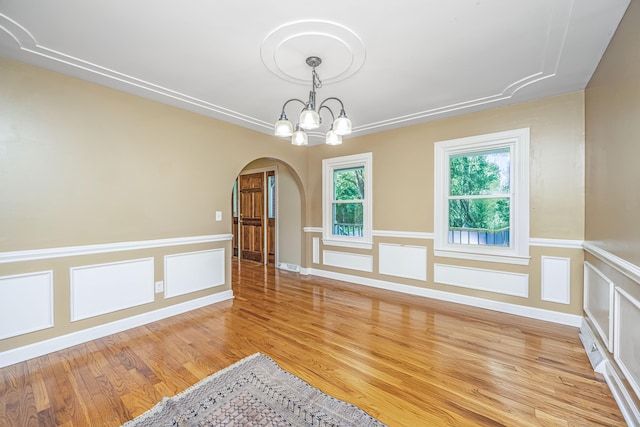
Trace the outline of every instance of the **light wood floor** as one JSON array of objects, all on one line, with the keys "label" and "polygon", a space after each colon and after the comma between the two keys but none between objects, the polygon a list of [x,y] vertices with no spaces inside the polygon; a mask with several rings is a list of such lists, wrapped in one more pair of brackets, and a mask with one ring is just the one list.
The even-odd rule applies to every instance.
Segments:
[{"label": "light wood floor", "polygon": [[282,272],[253,263],[233,264],[233,288],[236,299],[207,307],[21,363],[0,369],[0,426],[101,426],[117,426],[149,409],[165,396],[172,396],[205,377],[257,351],[269,355],[284,368],[331,395],[357,405],[390,426],[498,426],[552,426],[625,425],[605,382],[594,374],[578,338],[578,329],[314,277]]}]

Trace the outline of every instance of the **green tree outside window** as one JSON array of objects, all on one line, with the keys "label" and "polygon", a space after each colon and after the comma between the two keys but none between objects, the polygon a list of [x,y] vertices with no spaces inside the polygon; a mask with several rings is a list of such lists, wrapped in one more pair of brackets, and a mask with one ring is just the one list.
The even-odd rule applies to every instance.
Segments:
[{"label": "green tree outside window", "polygon": [[351,168],[334,170],[333,182],[334,186],[333,218],[334,228],[334,234],[343,235],[362,235],[364,202],[365,192],[364,167]]},{"label": "green tree outside window", "polygon": [[470,229],[477,231],[493,233],[508,230],[510,226],[510,152],[508,147],[496,150],[449,156],[449,230]]}]

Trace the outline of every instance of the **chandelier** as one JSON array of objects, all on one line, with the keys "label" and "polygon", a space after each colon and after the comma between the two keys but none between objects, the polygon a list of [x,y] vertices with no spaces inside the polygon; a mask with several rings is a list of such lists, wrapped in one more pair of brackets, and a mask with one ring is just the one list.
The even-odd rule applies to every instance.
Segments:
[{"label": "chandelier", "polygon": [[[275,124],[274,128],[276,136],[287,138],[291,136],[291,143],[294,145],[308,145],[308,136],[306,131],[318,129],[322,123],[321,113],[325,110],[331,114],[332,124],[325,136],[325,143],[329,145],[338,145],[342,143],[342,136],[350,134],[352,130],[352,124],[350,120],[346,115],[342,101],[335,97],[329,97],[322,101],[316,110],[316,89],[321,88],[322,83],[316,71],[316,67],[320,65],[322,61],[320,57],[312,56],[306,59],[306,63],[312,68],[312,89],[309,94],[309,98],[306,103],[299,99],[295,98],[287,100],[283,105],[281,114],[279,119]],[[292,101],[296,101],[302,104],[303,108],[300,113],[298,120],[294,128],[292,122],[288,120],[285,111],[286,106]],[[340,106],[340,112],[337,118],[332,110],[326,103],[330,101],[337,101]]]}]

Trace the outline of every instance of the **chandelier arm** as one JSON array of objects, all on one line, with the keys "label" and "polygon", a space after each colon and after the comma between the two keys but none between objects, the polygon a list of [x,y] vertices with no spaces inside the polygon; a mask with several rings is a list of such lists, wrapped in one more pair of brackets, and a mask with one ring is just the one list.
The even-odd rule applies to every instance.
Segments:
[{"label": "chandelier arm", "polygon": [[306,104],[305,102],[301,100],[296,98],[293,98],[288,100],[283,104],[282,111],[283,115],[284,114],[287,104],[293,101],[297,101],[301,103],[304,106],[306,106]]},{"label": "chandelier arm", "polygon": [[335,97],[329,97],[322,101],[321,105],[320,103],[320,108],[322,108],[327,101],[334,100],[338,101],[340,105],[341,109],[341,111],[344,111],[344,105],[342,101],[339,98]]},{"label": "chandelier arm", "polygon": [[[335,117],[333,112],[330,107],[320,104],[322,105],[318,108],[318,112],[320,115],[320,111],[324,108],[328,110],[332,117],[332,124],[334,120],[335,122]],[[324,105],[324,102],[323,103]]]}]

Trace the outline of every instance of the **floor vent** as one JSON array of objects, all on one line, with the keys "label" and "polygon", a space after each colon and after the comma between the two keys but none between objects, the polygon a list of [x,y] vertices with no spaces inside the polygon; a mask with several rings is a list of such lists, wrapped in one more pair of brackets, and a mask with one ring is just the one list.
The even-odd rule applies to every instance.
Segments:
[{"label": "floor vent", "polygon": [[300,266],[298,265],[287,263],[278,263],[278,268],[285,270],[299,273],[300,271]]}]

